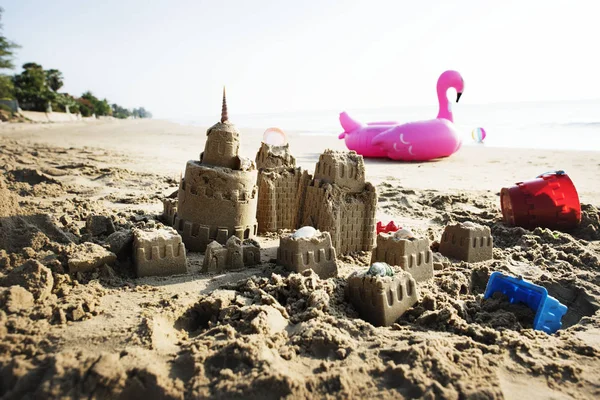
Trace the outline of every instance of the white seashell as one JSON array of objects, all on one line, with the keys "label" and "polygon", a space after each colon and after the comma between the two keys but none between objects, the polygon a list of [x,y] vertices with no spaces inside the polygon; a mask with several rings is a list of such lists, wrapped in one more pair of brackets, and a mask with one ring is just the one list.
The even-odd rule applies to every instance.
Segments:
[{"label": "white seashell", "polygon": [[311,226],[304,226],[295,231],[292,237],[297,238],[311,238],[317,235],[320,232]]},{"label": "white seashell", "polygon": [[413,233],[410,230],[406,229],[400,229],[393,233],[394,238],[403,239],[409,239],[414,237]]}]

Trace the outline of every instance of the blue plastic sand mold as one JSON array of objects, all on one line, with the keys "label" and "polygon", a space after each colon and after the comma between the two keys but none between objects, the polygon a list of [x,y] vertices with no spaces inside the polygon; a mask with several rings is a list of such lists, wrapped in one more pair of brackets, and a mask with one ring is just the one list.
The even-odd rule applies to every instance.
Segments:
[{"label": "blue plastic sand mold", "polygon": [[541,330],[550,334],[555,332],[562,327],[561,317],[567,312],[567,307],[554,298],[548,295],[546,288],[524,280],[520,277],[514,277],[503,274],[497,271],[492,273],[487,284],[484,299],[491,297],[495,292],[500,292],[507,296],[511,304],[522,302],[536,312],[533,325],[534,330]]}]

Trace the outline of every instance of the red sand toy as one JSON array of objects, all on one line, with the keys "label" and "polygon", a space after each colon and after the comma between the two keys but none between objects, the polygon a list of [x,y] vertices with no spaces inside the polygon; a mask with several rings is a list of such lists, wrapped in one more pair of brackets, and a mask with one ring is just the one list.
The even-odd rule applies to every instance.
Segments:
[{"label": "red sand toy", "polygon": [[563,229],[567,230],[575,227],[581,222],[581,210],[579,198],[574,184],[564,171],[556,171],[539,175],[536,179],[524,182],[518,182],[515,186],[508,188],[502,188],[500,196],[504,223],[508,225],[514,225],[529,229],[541,227],[559,230]]},{"label": "red sand toy", "polygon": [[402,228],[401,227],[397,227],[394,222],[395,221],[390,221],[385,227],[381,221],[379,221],[376,226],[377,234],[382,233],[386,233],[395,232]]}]

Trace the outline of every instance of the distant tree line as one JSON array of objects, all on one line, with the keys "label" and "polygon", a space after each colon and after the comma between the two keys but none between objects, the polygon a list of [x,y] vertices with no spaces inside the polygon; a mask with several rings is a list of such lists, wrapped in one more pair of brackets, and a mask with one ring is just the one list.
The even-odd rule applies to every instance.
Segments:
[{"label": "distant tree line", "polygon": [[[79,113],[86,118],[93,115],[100,116],[111,116],[122,119],[131,117],[140,118],[151,118],[152,114],[143,108],[128,109],[116,104],[110,104],[106,98],[100,100],[91,91],[87,91],[78,97],[59,91],[65,82],[62,72],[56,69],[45,70],[42,66],[36,63],[31,62],[22,65],[23,71],[18,74],[11,75],[0,73],[0,100],[11,100],[16,99],[22,109],[36,111],[47,111],[50,106],[53,111]],[[19,48],[17,44],[9,40],[3,35],[1,22],[0,25],[0,70],[10,70],[14,69],[13,59],[15,50]],[[0,6],[0,22],[3,10]]]}]

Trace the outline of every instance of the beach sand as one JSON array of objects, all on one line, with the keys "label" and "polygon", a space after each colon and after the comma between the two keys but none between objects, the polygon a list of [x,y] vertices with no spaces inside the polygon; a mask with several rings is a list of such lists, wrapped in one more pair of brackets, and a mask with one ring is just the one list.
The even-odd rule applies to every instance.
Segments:
[{"label": "beach sand", "polygon": [[[495,245],[493,261],[473,264],[458,262],[444,264],[431,282],[419,285],[420,301],[389,328],[377,328],[358,318],[355,310],[343,298],[346,275],[367,265],[369,253],[341,257],[340,278],[323,280],[312,274],[289,274],[272,262],[278,241],[275,234],[261,239],[263,265],[220,275],[199,273],[203,255],[188,253],[189,276],[135,279],[128,260],[102,266],[91,272],[68,274],[68,260],[87,250],[79,244],[89,242],[108,247],[105,234],[92,236],[84,226],[89,215],[107,215],[117,231],[160,225],[161,199],[175,190],[187,159],[197,159],[204,146],[206,128],[183,126],[162,121],[136,120],[54,124],[0,124],[0,398],[47,398],[293,398],[596,398],[600,397],[600,223],[600,153],[488,148],[484,146],[466,146],[448,159],[425,163],[401,163],[382,160],[366,160],[367,179],[378,187],[378,219],[392,220],[422,236],[438,241],[446,223],[456,221],[471,221],[491,227]],[[499,189],[557,168],[567,171],[577,187],[583,208],[582,226],[570,233],[504,227],[501,221]],[[552,336],[531,329],[531,312],[499,302],[482,300],[488,277],[494,270],[521,276],[547,288],[550,294],[569,307],[561,330]],[[345,150],[344,143],[335,136],[302,136],[289,131],[290,149],[300,166],[312,172],[322,150]],[[263,132],[241,128],[242,155],[254,159]]]}]

